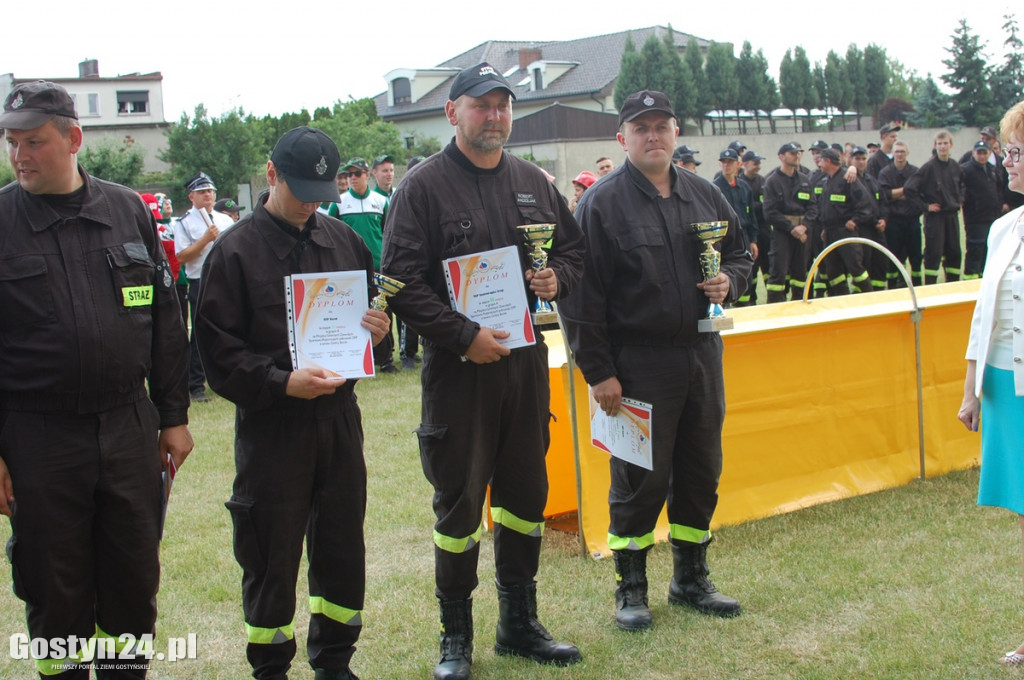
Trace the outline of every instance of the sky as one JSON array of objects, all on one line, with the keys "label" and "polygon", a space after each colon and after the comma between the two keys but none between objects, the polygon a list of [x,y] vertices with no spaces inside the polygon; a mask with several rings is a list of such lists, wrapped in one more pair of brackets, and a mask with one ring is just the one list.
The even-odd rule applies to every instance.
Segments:
[{"label": "sky", "polygon": [[[878,44],[909,68],[938,77],[947,70],[941,65],[961,17],[986,44],[990,61],[1001,63],[1004,57],[1003,15],[1015,11],[1007,0],[961,1],[940,0],[914,8],[911,3],[875,0],[829,3],[827,12],[815,10],[815,3],[736,0],[729,2],[664,2],[662,6],[602,11],[596,4],[524,0],[515,3],[462,5],[434,2],[351,3],[303,0],[291,11],[270,3],[159,4],[159,11],[146,11],[140,3],[115,0],[92,3],[51,0],[41,5],[19,1],[3,11],[3,47],[0,51],[0,74],[11,73],[17,78],[77,77],[79,61],[96,58],[101,76],[160,71],[163,75],[164,119],[175,121],[201,103],[215,116],[236,107],[259,116],[333,105],[334,101],[374,96],[386,89],[385,74],[396,68],[432,67],[487,40],[566,40],[664,24],[708,40],[735,43],[737,56],[744,39],[764,51],[774,78],[785,50],[802,44],[812,63],[824,60],[830,48],[844,55],[848,44]],[[769,11],[772,5],[795,7],[796,12]],[[52,21],[31,13],[43,7]],[[1018,22],[1024,28],[1024,11],[1019,11]]]}]

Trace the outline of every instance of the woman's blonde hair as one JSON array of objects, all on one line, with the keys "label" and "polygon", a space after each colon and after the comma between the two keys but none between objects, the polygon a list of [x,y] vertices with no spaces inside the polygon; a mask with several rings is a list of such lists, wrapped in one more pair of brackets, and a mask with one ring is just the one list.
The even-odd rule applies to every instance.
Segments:
[{"label": "woman's blonde hair", "polygon": [[1015,139],[1019,142],[1024,142],[1024,100],[1010,108],[1003,117],[1000,124],[1000,134],[1003,140],[1008,143],[1011,138]]}]

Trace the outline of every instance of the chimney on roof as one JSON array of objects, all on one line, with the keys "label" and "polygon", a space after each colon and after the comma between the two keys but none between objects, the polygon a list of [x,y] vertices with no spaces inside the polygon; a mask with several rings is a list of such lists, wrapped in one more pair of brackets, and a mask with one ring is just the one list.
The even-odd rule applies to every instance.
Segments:
[{"label": "chimney on roof", "polygon": [[542,50],[537,48],[519,48],[519,69],[525,69],[532,63],[541,59],[542,59]]},{"label": "chimney on roof", "polygon": [[79,78],[97,77],[99,76],[98,67],[98,60],[94,59],[88,59],[79,63]]}]

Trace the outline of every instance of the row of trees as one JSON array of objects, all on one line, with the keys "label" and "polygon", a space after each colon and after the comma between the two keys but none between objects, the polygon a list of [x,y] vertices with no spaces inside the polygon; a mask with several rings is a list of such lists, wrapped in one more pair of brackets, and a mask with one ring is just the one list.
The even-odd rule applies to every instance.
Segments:
[{"label": "row of trees", "polygon": [[[731,43],[710,42],[704,55],[695,38],[691,38],[683,55],[679,54],[671,27],[662,40],[650,36],[639,51],[628,37],[614,94],[617,107],[630,92],[648,88],[666,92],[680,117],[695,119],[703,135],[709,111],[717,111],[721,120],[729,110],[752,113],[758,133],[762,130],[761,119],[764,114],[770,129],[776,131],[771,111],[782,106],[792,110],[797,124],[797,110],[824,109],[829,129],[845,123],[846,113],[856,113],[857,130],[862,128],[861,114],[871,112],[876,124],[901,120],[920,127],[994,126],[1006,109],[1024,98],[1024,47],[1014,15],[1006,15],[1003,29],[1006,33],[1004,61],[994,65],[986,53],[986,47],[963,19],[955,30],[943,64],[948,70],[939,77],[952,94],[945,93],[930,73],[924,79],[887,54],[885,49],[872,43],[863,49],[851,43],[843,54],[832,49],[824,60],[812,64],[801,45],[786,51],[779,67],[777,83],[761,50],[754,51],[749,41],[745,41],[737,58]],[[712,117],[712,134],[719,131]],[[804,119],[805,126],[815,122]]]},{"label": "row of trees", "polygon": [[[311,116],[305,109],[297,113],[286,113],[279,117],[268,116],[257,118],[238,109],[230,111],[217,118],[211,119],[202,105],[197,106],[192,117],[185,115],[167,133],[167,147],[159,157],[172,165],[167,178],[172,188],[172,199],[177,195],[179,205],[185,195],[183,184],[201,168],[213,177],[219,186],[232,187],[262,173],[275,143],[287,131],[298,126],[307,125],[322,130],[338,145],[343,162],[353,157],[364,157],[369,163],[376,155],[389,154],[400,163],[416,155],[428,155],[440,149],[440,143],[434,139],[422,139],[412,148],[407,148],[394,124],[379,119],[373,99],[366,99],[337,102],[331,107],[317,108]],[[225,195],[233,194],[233,189],[226,189]]]}]

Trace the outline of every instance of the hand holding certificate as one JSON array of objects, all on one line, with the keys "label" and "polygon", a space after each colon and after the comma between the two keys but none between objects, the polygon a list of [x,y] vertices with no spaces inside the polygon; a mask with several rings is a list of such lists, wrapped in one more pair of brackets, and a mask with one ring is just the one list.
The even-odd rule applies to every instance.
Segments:
[{"label": "hand holding certificate", "polygon": [[293,369],[323,369],[333,378],[357,379],[374,375],[371,333],[361,324],[368,307],[366,271],[356,271],[297,274],[285,277],[285,284],[290,346]]},{"label": "hand holding certificate", "polygon": [[651,404],[623,397],[618,412],[615,416],[608,416],[591,396],[590,403],[590,422],[592,445],[620,459],[653,471],[652,443],[652,408]]},{"label": "hand holding certificate", "polygon": [[509,349],[533,345],[536,341],[532,320],[529,312],[524,280],[519,258],[519,249],[513,246],[443,260],[443,264],[453,309],[484,327],[507,332],[509,337],[496,340],[502,345]]}]

